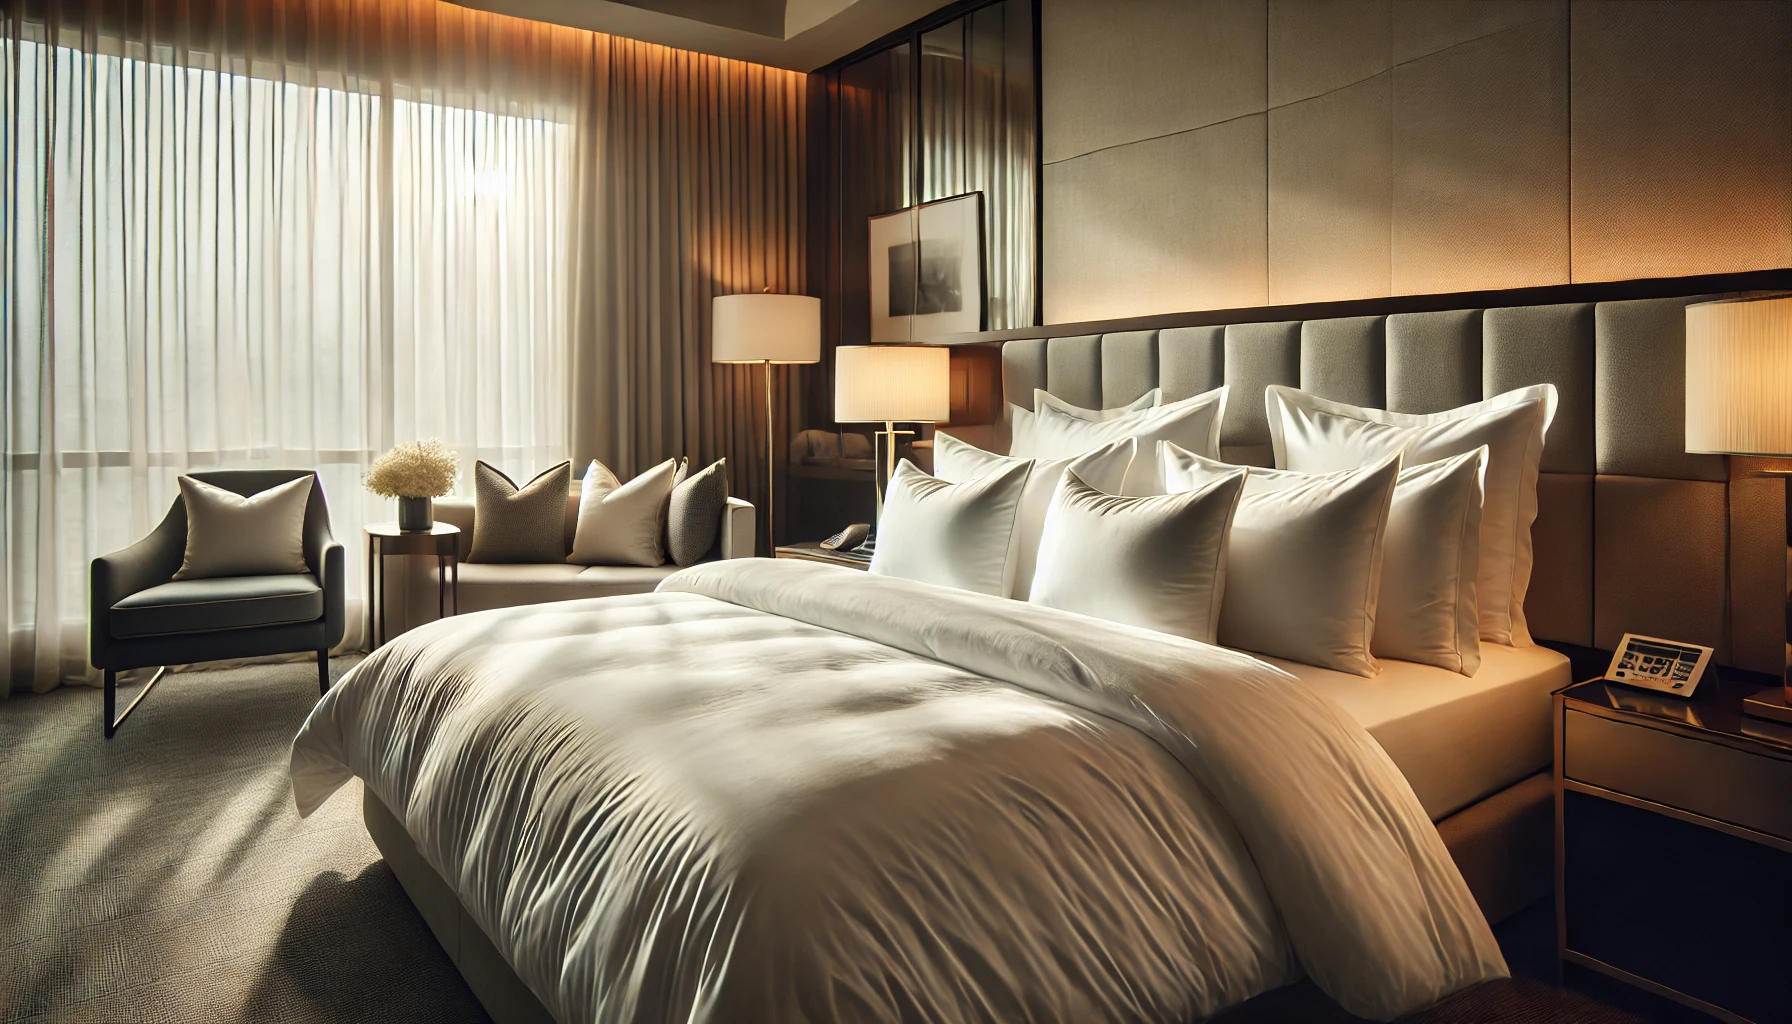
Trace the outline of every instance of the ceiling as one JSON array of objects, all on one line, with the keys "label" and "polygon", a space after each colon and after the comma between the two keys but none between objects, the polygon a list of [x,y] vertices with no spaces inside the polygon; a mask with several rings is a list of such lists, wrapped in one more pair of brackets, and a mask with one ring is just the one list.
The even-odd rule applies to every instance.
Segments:
[{"label": "ceiling", "polygon": [[614,0],[454,0],[461,5],[495,13],[598,31],[710,54],[807,72],[825,65],[939,8],[945,0]]}]

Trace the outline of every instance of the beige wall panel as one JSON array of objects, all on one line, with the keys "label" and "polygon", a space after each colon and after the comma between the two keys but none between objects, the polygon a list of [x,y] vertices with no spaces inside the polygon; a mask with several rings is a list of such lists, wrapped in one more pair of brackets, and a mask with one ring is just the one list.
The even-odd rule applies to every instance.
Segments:
[{"label": "beige wall panel", "polygon": [[1720,661],[1729,662],[1724,623],[1724,598],[1727,524],[1726,483],[1623,476],[1598,476],[1595,481],[1594,520],[1594,646],[1611,650],[1626,632],[1683,640],[1717,648]]},{"label": "beige wall panel", "polygon": [[1099,152],[1044,167],[1044,285],[1046,322],[1056,323],[1178,311],[1264,305],[1267,301],[1264,116],[1259,114],[1194,131]]},{"label": "beige wall panel", "polygon": [[1311,98],[1364,81],[1388,69],[1391,0],[1268,0],[1268,101],[1274,107]]},{"label": "beige wall panel", "polygon": [[1538,477],[1538,516],[1532,527],[1533,570],[1525,601],[1527,626],[1535,639],[1591,646],[1593,634],[1593,475],[1544,473]]},{"label": "beige wall panel", "polygon": [[1567,283],[1569,266],[1568,226],[1567,71],[1561,19],[1534,22],[1435,53],[1393,69],[1393,171],[1392,286],[1395,294],[1418,294]]},{"label": "beige wall panel", "polygon": [[1783,477],[1757,475],[1763,465],[1784,464],[1781,460],[1730,458],[1730,620],[1731,664],[1755,671],[1779,673],[1785,669],[1787,567],[1786,548],[1786,489]]},{"label": "beige wall panel", "polygon": [[1792,7],[1780,2],[1712,0],[1588,0],[1574,4],[1571,41],[1573,73],[1573,273],[1575,281],[1614,280],[1782,267],[1792,263]]},{"label": "beige wall panel", "polygon": [[1193,129],[1266,109],[1266,0],[1129,0],[1119,3],[1091,3],[1086,0],[1043,0],[1041,10],[1042,142],[1044,162],[1049,163],[1108,147]]},{"label": "beige wall panel", "polygon": [[1273,304],[1387,296],[1391,281],[1391,76],[1385,73],[1336,92],[1274,109],[1269,114],[1269,299]]},{"label": "beige wall panel", "polygon": [[1555,18],[1559,25],[1565,0],[1392,0],[1392,58],[1394,63],[1401,63],[1530,23]]}]

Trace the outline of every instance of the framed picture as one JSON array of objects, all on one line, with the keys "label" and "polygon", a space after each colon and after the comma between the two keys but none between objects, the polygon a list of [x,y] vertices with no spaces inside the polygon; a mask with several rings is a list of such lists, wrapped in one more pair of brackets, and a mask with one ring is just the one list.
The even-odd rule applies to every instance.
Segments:
[{"label": "framed picture", "polygon": [[976,192],[927,203],[869,219],[871,342],[911,341],[985,330],[983,193]]}]

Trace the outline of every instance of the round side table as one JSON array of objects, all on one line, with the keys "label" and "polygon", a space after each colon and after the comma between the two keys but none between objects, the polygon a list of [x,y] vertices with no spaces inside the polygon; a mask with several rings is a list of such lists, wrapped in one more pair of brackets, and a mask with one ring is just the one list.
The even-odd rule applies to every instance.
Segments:
[{"label": "round side table", "polygon": [[[428,531],[402,532],[395,521],[366,524],[364,531],[367,548],[367,574],[370,628],[371,632],[369,650],[376,649],[386,640],[384,618],[384,558],[390,555],[433,555],[437,558],[438,580],[438,616],[443,617],[458,613],[458,547],[461,530],[453,525],[437,522]],[[450,591],[453,595],[453,612],[448,611]]]}]

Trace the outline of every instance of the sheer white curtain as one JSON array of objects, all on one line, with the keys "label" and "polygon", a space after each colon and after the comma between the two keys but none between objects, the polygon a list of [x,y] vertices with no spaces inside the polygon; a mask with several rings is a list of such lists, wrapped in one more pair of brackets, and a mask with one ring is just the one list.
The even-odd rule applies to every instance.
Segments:
[{"label": "sheer white curtain", "polygon": [[[474,91],[465,94],[366,68],[404,66],[390,50],[358,53],[354,19],[331,7],[343,24],[296,39],[257,34],[254,13],[171,28],[30,20],[8,7],[0,36],[0,387],[5,399],[0,480],[0,621],[7,629],[0,679],[40,690],[87,675],[85,593],[88,560],[144,536],[177,496],[176,476],[191,469],[289,466],[319,469],[337,537],[349,547],[351,624],[360,621],[363,522],[393,517],[389,504],[364,493],[359,478],[370,459],[394,441],[436,435],[461,451],[527,474],[564,456],[566,434],[567,260],[575,104]],[[424,64],[450,52],[434,17],[385,35],[406,38]]]}]

